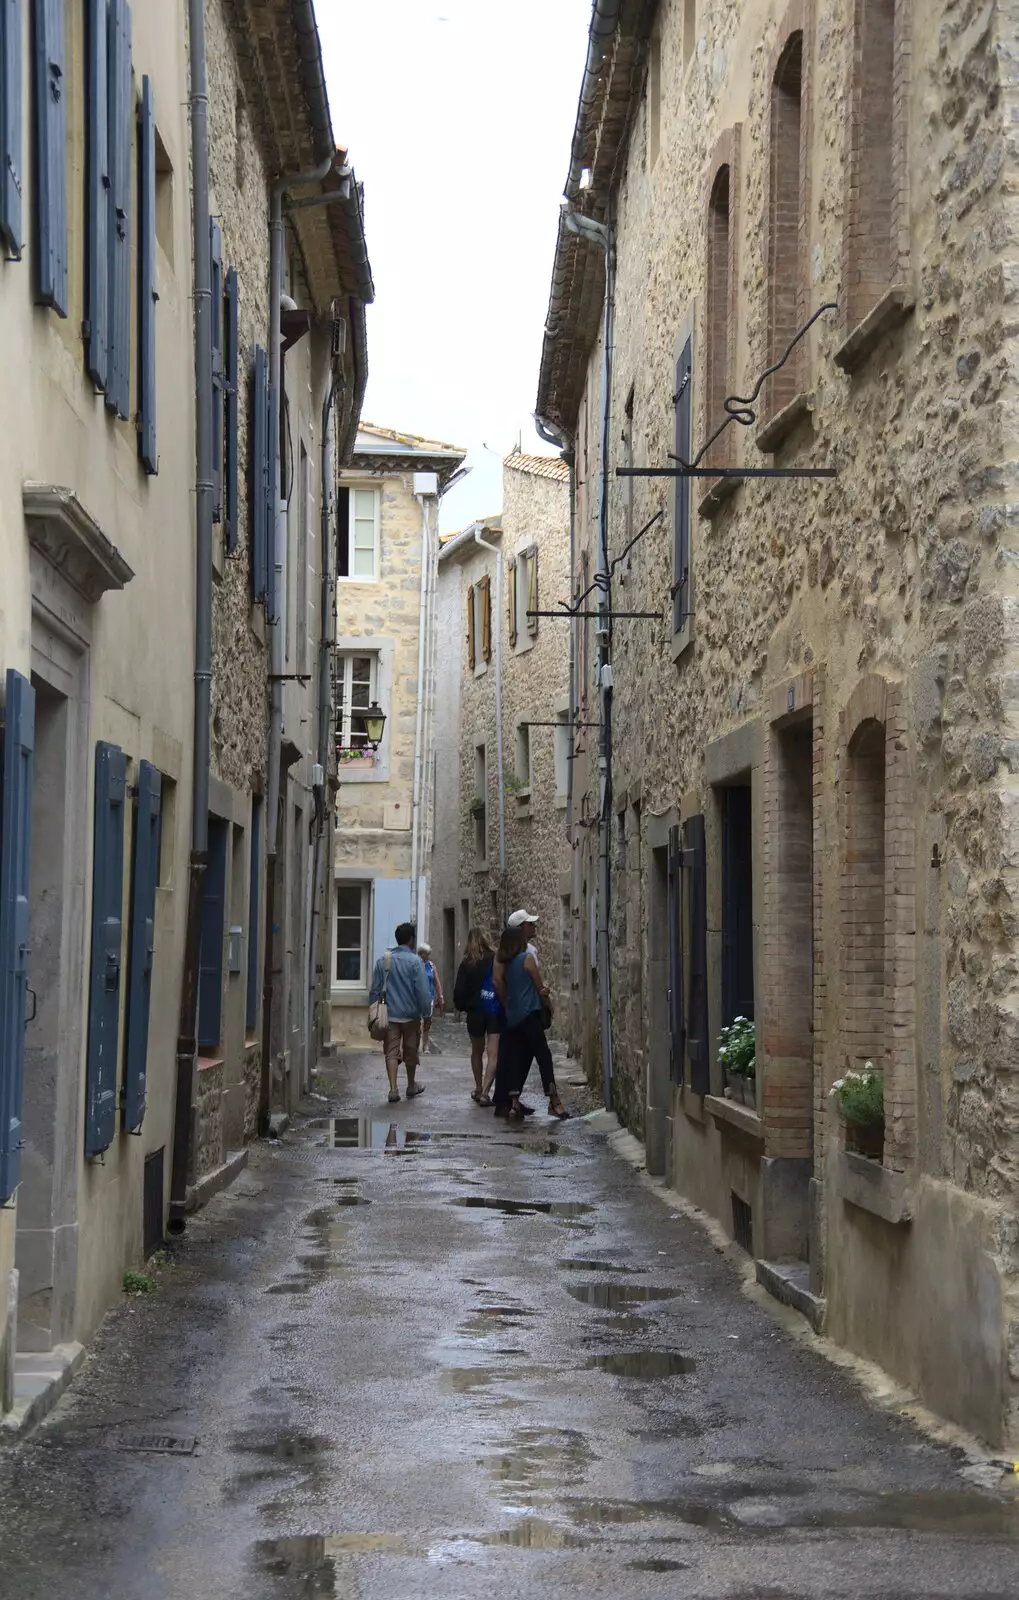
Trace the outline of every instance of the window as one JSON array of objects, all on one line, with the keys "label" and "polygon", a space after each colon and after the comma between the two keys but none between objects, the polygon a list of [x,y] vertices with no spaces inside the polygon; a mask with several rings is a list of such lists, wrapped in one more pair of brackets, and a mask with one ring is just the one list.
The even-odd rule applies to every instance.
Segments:
[{"label": "window", "polygon": [[511,643],[516,643],[519,639],[521,620],[524,624],[525,647],[529,647],[529,643],[538,633],[539,617],[528,614],[538,610],[538,546],[532,546],[525,550],[518,552],[514,564],[514,600],[515,613],[511,621]]},{"label": "window", "polygon": [[753,871],[751,789],[749,783],[739,783],[721,790],[722,832],[722,1021],[726,1026],[739,1016],[754,1020],[753,928]]},{"label": "window", "polygon": [[[674,608],[673,633],[679,635],[686,631],[691,609],[690,556],[690,479],[677,476],[675,480],[673,573],[674,593]],[[692,337],[687,337],[676,368],[676,389],[674,397],[675,421],[675,454],[681,461],[688,462],[691,455],[692,359]]]},{"label": "window", "polygon": [[[631,471],[635,465],[633,423],[635,387],[631,384],[626,398],[622,431],[623,465]],[[622,481],[622,489],[624,505],[624,547],[628,552],[634,536],[634,479],[628,475]],[[621,582],[625,580],[631,569],[630,556],[627,552],[621,571]]]},{"label": "window", "polygon": [[514,557],[507,563],[507,593],[508,627],[509,641],[511,649],[516,647],[518,637],[517,584],[517,562]]},{"label": "window", "polygon": [[377,581],[379,574],[379,493],[373,489],[341,486],[337,497],[338,577],[355,581]]},{"label": "window", "polygon": [[174,865],[176,846],[176,806],[177,786],[175,780],[163,775],[161,782],[158,887],[172,890],[174,883]]},{"label": "window", "polygon": [[198,1007],[198,1046],[200,1054],[217,1055],[222,1039],[223,970],[227,875],[228,823],[221,818],[209,816],[208,863],[203,877]]},{"label": "window", "polygon": [[491,607],[490,578],[486,575],[481,578],[476,588],[475,599],[478,610],[478,617],[476,623],[476,636],[480,641],[480,649],[481,659],[487,664],[491,659],[492,651],[491,628]]},{"label": "window", "polygon": [[688,67],[696,49],[697,8],[696,0],[684,0],[683,43],[683,56],[684,70]]},{"label": "window", "polygon": [[341,988],[363,988],[367,986],[368,884],[337,882],[335,889],[335,902],[336,906],[334,986]]},{"label": "window", "polygon": [[849,138],[850,163],[843,281],[846,285],[848,325],[852,330],[862,321],[893,285],[904,280],[904,263],[900,261],[899,232],[906,201],[903,86],[909,47],[902,38],[896,45],[896,24],[904,34],[903,0],[856,0],[853,82],[849,102],[850,133]]},{"label": "window", "polygon": [[474,822],[474,840],[476,857],[479,864],[483,864],[487,856],[487,762],[485,745],[478,745],[475,750],[475,796],[471,804],[471,809]]},{"label": "window", "polygon": [[861,723],[849,744],[846,783],[846,834],[844,912],[845,983],[847,1010],[846,1042],[850,1068],[860,1070],[868,1060],[883,1072],[886,1062],[887,1005],[886,984],[886,809],[885,726],[873,717]]},{"label": "window", "polygon": [[467,593],[467,639],[468,669],[473,672],[476,666],[477,660],[476,606],[474,585],[469,585]]},{"label": "window", "polygon": [[[724,419],[723,403],[728,392],[730,331],[729,322],[730,288],[731,176],[729,164],[719,167],[712,186],[708,214],[707,267],[707,329],[705,419],[705,435],[710,436]],[[732,434],[730,427],[711,449],[709,460],[712,465],[727,465],[729,453],[727,446]]]},{"label": "window", "polygon": [[[803,33],[793,33],[779,58],[772,85],[768,262],[769,362],[776,362],[783,356],[798,329],[801,307],[801,219],[802,215],[801,172]],[[769,379],[769,411],[772,416],[787,407],[800,392],[801,344],[781,369]]]},{"label": "window", "polygon": [[650,41],[647,89],[647,117],[648,139],[647,151],[648,169],[653,170],[657,162],[660,146],[661,100],[661,39],[655,35]]},{"label": "window", "polygon": [[571,896],[560,896],[560,969],[564,980],[569,981],[572,974],[572,919]]},{"label": "window", "polygon": [[335,657],[334,697],[337,752],[340,760],[353,758],[373,759],[373,753],[367,743],[367,736],[355,714],[369,707],[376,699],[378,669],[378,654],[373,652],[341,652]]},{"label": "window", "polygon": [[567,711],[559,711],[554,736],[555,741],[554,750],[555,780],[557,798],[565,799],[569,789],[570,730]]},{"label": "window", "polygon": [[258,962],[260,915],[262,797],[253,794],[251,807],[248,920],[247,972],[245,1015],[245,1030],[248,1037],[253,1036],[257,1025],[259,1006],[259,969]]},{"label": "window", "polygon": [[299,450],[299,464],[297,490],[298,500],[297,514],[298,520],[296,562],[296,616],[295,620],[296,656],[296,670],[298,674],[306,674],[308,670],[307,654],[308,638],[308,583],[309,531],[311,516],[309,498],[311,491],[308,453],[302,440]]},{"label": "window", "polygon": [[531,781],[530,727],[528,723],[522,722],[517,725],[516,734],[516,776],[521,787],[529,788]]}]

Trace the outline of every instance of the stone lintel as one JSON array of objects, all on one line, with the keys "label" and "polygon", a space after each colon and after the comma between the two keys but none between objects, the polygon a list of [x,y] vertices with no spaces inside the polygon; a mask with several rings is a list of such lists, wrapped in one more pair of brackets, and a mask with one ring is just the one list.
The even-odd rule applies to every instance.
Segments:
[{"label": "stone lintel", "polygon": [[731,1134],[753,1147],[756,1153],[763,1153],[765,1145],[764,1123],[754,1112],[743,1106],[719,1096],[709,1095],[704,1097],[704,1106],[722,1132]]},{"label": "stone lintel", "polygon": [[815,402],[813,393],[802,391],[766,421],[758,430],[755,441],[758,449],[765,454],[774,453],[799,424],[813,413]]},{"label": "stone lintel", "polygon": [[107,590],[122,590],[134,576],[134,571],[85,508],[72,490],[61,486],[29,482],[23,486],[23,509],[29,541],[84,599],[94,605]]},{"label": "stone lintel", "polygon": [[731,476],[722,476],[712,481],[698,503],[698,513],[704,520],[712,520],[741,485],[744,480]]},{"label": "stone lintel", "polygon": [[888,289],[872,310],[848,335],[834,353],[834,362],[845,372],[852,373],[860,366],[885,334],[903,322],[914,309],[915,297],[910,289],[900,284]]}]

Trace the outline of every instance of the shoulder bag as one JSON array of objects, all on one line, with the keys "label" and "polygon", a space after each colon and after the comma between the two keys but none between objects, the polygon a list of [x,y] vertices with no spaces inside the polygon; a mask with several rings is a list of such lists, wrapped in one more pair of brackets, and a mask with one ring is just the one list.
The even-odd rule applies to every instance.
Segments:
[{"label": "shoulder bag", "polygon": [[382,994],[378,1001],[370,1003],[368,1017],[368,1031],[372,1039],[380,1042],[385,1040],[388,1023],[387,990],[391,956],[391,952],[386,951],[384,958],[384,984]]}]

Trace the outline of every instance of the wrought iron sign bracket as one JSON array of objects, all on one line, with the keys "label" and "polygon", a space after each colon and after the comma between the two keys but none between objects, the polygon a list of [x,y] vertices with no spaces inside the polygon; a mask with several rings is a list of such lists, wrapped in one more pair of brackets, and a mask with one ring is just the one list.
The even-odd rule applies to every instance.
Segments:
[{"label": "wrought iron sign bracket", "polygon": [[733,479],[756,478],[809,478],[832,479],[838,475],[835,468],[814,467],[808,468],[771,467],[727,468],[678,465],[674,467],[634,468],[616,467],[616,476],[620,478],[725,478]]},{"label": "wrought iron sign bracket", "polygon": [[562,619],[587,619],[613,621],[628,619],[644,619],[661,620],[661,611],[628,611],[618,612],[598,611],[575,611],[568,608],[558,610],[539,610],[526,612],[526,617],[542,617]]}]

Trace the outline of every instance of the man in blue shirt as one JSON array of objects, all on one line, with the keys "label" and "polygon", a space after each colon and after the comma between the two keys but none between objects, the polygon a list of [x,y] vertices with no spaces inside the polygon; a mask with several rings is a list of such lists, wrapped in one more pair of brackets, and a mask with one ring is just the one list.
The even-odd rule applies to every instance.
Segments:
[{"label": "man in blue shirt", "polygon": [[388,1099],[391,1104],[400,1100],[397,1084],[397,1068],[402,1057],[407,1073],[407,1097],[411,1099],[423,1091],[424,1085],[416,1082],[416,1072],[419,1064],[422,1021],[430,1015],[432,1000],[424,965],[416,953],[416,929],[413,923],[403,923],[395,929],[396,946],[375,962],[369,1002],[379,1001],[385,989],[388,1019],[384,1047],[386,1067],[390,1088]]}]

